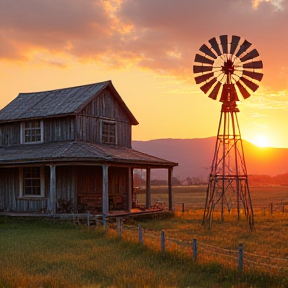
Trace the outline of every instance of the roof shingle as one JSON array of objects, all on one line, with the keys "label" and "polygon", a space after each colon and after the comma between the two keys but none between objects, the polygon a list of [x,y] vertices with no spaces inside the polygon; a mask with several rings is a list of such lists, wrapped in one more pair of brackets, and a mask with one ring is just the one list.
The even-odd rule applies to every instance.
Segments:
[{"label": "roof shingle", "polygon": [[7,147],[0,147],[0,165],[32,163],[37,163],[50,161],[57,162],[71,162],[80,161],[102,163],[114,163],[134,165],[149,165],[153,167],[170,167],[177,166],[178,164],[131,149],[133,148],[120,147],[112,145],[81,142],[55,142],[51,143],[19,145]]}]

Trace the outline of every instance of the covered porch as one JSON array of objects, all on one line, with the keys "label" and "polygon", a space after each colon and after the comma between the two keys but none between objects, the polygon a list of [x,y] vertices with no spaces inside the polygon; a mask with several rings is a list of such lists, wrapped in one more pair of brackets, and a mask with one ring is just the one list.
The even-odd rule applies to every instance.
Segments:
[{"label": "covered porch", "polygon": [[151,201],[151,170],[156,169],[163,169],[167,171],[167,193],[168,197],[167,210],[173,211],[172,182],[173,167],[179,164],[136,151],[130,148],[119,147],[81,142],[69,142],[65,143],[34,144],[32,150],[30,145],[14,146],[5,149],[0,162],[0,212],[45,214],[54,215],[70,213],[90,213],[94,215],[102,215],[107,216],[112,213],[119,212],[128,214],[136,211],[137,205],[134,192],[133,169],[142,169],[146,171],[146,203],[142,212],[153,208]]}]

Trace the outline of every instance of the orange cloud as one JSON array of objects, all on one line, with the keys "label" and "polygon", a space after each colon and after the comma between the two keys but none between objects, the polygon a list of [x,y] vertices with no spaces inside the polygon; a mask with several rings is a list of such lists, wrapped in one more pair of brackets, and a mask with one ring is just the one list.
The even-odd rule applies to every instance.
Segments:
[{"label": "orange cloud", "polygon": [[[39,62],[41,53],[46,55],[43,59],[43,65],[55,65],[59,67],[66,67],[65,57],[74,57],[79,61],[100,62],[114,68],[123,68],[135,65],[143,69],[148,69],[161,73],[178,76],[185,78],[191,78],[194,57],[201,45],[210,38],[223,34],[236,35],[242,36],[252,43],[259,52],[264,64],[264,72],[263,85],[272,91],[288,89],[288,69],[287,38],[283,34],[283,27],[288,27],[287,8],[287,2],[276,0],[233,1],[221,0],[213,1],[209,0],[195,1],[178,0],[176,5],[174,0],[84,0],[27,0],[23,1],[13,0],[0,0],[0,60],[5,59],[11,61],[19,60],[23,61],[32,60]],[[275,7],[281,7],[276,12]]]}]

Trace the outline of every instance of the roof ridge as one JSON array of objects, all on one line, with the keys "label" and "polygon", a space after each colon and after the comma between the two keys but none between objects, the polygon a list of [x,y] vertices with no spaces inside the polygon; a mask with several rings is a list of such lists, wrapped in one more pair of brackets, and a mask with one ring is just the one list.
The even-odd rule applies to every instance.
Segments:
[{"label": "roof ridge", "polygon": [[36,94],[37,92],[37,94],[50,92],[63,90],[67,90],[77,88],[88,86],[100,85],[101,84],[108,83],[106,84],[111,83],[111,80],[105,80],[107,81],[98,82],[87,84],[74,86],[70,87],[66,87],[54,89],[42,91],[34,92],[36,91],[32,92],[20,92],[19,95],[32,94]]}]

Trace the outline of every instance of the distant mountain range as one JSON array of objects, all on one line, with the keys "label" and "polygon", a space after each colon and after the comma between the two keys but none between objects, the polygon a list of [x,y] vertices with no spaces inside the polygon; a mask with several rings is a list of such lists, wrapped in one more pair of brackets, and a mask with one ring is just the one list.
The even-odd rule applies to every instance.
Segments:
[{"label": "distant mountain range", "polygon": [[[189,177],[198,177],[206,180],[209,174],[216,141],[216,137],[210,137],[208,138],[182,139],[161,139],[146,141],[133,141],[132,144],[133,149],[161,158],[174,162],[179,163],[179,166],[174,168],[173,172],[173,176],[183,180]],[[266,175],[273,176],[286,173],[288,172],[288,148],[262,148],[243,140],[244,151],[247,169],[249,175]],[[165,172],[166,171],[160,172],[160,177],[161,179]]]}]

